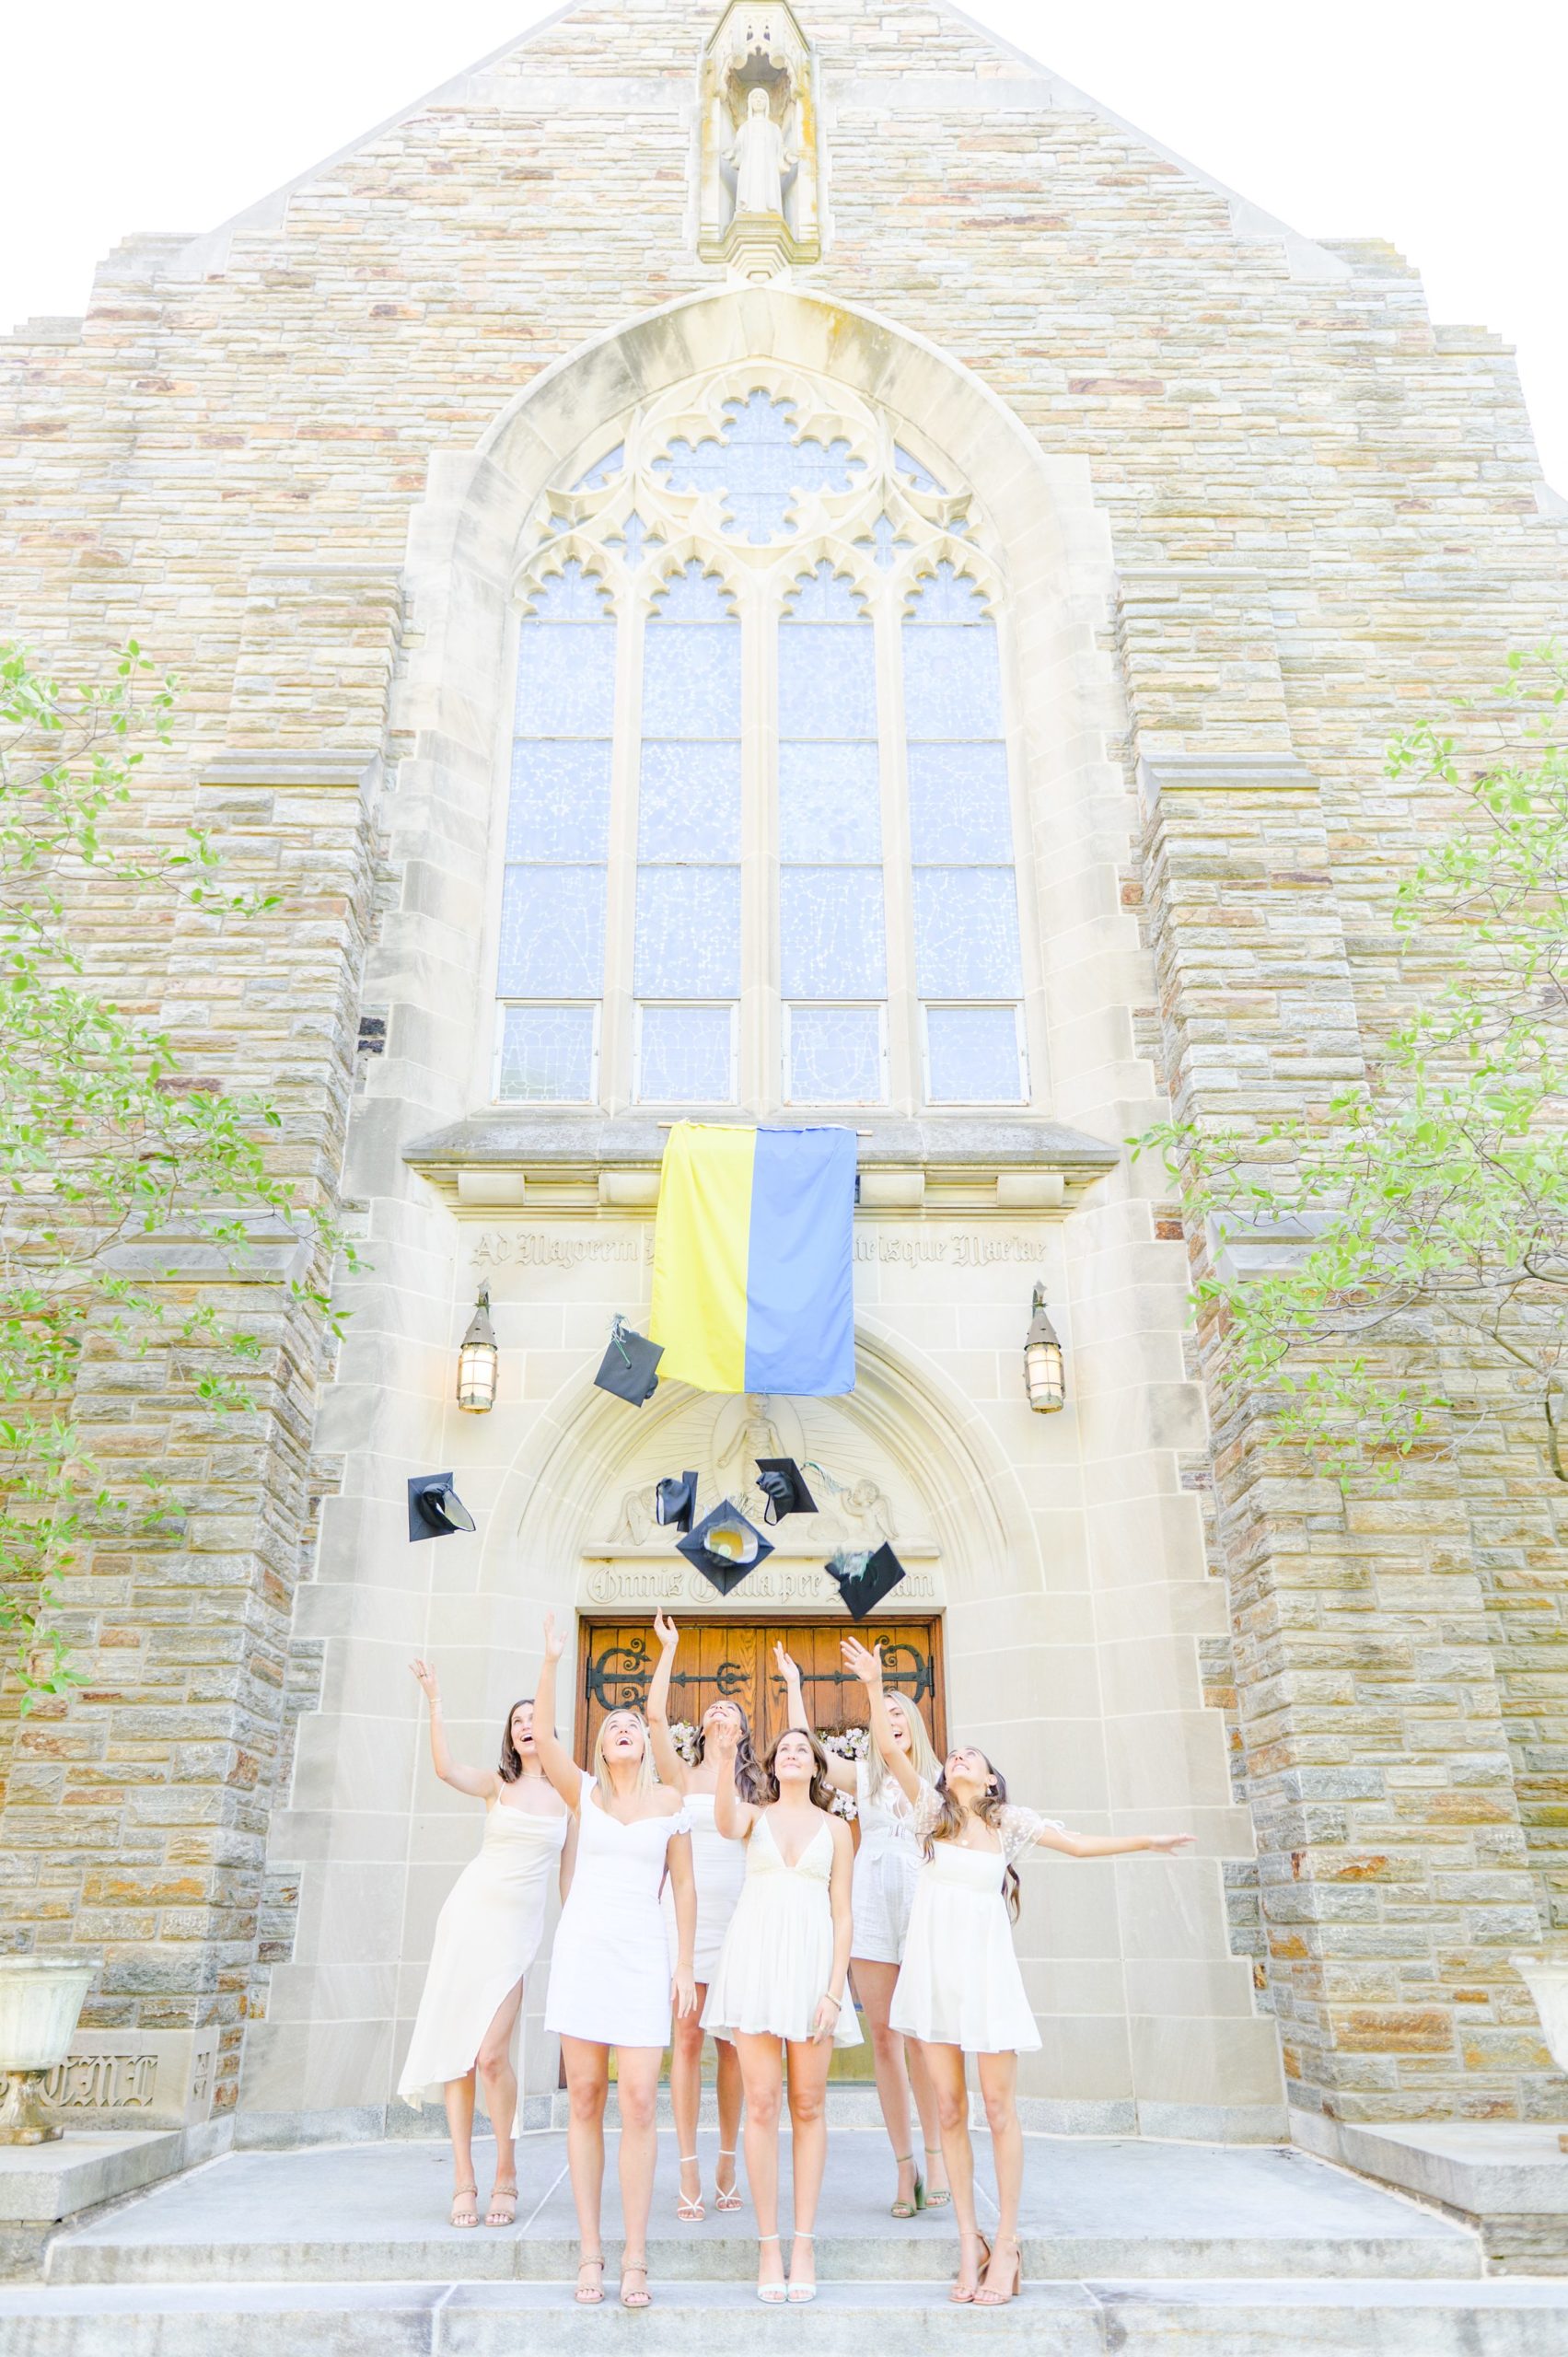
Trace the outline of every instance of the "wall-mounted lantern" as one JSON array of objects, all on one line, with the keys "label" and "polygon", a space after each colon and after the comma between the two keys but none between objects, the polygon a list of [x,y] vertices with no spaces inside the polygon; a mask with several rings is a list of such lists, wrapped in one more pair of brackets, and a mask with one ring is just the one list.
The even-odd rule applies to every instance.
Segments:
[{"label": "wall-mounted lantern", "polygon": [[1046,1309],[1044,1285],[1037,1283],[1033,1295],[1033,1314],[1026,1340],[1024,1355],[1027,1394],[1031,1411],[1049,1414],[1063,1410],[1065,1399],[1064,1360],[1063,1346]]},{"label": "wall-mounted lantern", "polygon": [[475,1413],[488,1412],[494,1405],[498,1375],[498,1347],[491,1320],[488,1285],[482,1285],[478,1294],[474,1313],[459,1347],[455,1399],[459,1410]]}]

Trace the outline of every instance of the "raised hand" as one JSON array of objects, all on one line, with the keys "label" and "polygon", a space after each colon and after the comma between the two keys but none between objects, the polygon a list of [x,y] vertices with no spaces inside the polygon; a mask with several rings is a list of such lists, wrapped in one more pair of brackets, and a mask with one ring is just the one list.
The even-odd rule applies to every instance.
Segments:
[{"label": "raised hand", "polygon": [[1190,1833],[1183,1832],[1172,1834],[1156,1834],[1146,1837],[1148,1850],[1152,1852],[1167,1853],[1190,1845],[1195,1840],[1195,1836]]},{"label": "raised hand", "polygon": [[423,1659],[415,1658],[409,1666],[428,1701],[434,1706],[439,1700],[439,1688],[436,1675],[432,1666]]},{"label": "raised hand", "polygon": [[783,1640],[774,1642],[773,1657],[778,1673],[787,1686],[799,1683],[800,1674],[798,1666],[786,1650]]},{"label": "raised hand", "polygon": [[737,1751],[740,1735],[738,1723],[731,1713],[727,1712],[714,1717],[704,1736],[704,1747],[711,1747],[720,1758],[732,1759]]},{"label": "raised hand", "polygon": [[659,1643],[665,1653],[673,1654],[679,1643],[679,1633],[676,1623],[671,1616],[662,1610],[656,1610],[654,1619],[654,1630]]},{"label": "raised hand", "polygon": [[564,1651],[565,1636],[556,1631],[553,1611],[546,1611],[544,1618],[543,1649],[546,1661],[552,1663],[559,1661]]},{"label": "raised hand", "polygon": [[881,1689],[883,1679],[883,1670],[879,1648],[868,1648],[857,1639],[852,1637],[842,1640],[841,1648],[842,1655],[846,1666],[865,1687],[870,1694]]}]

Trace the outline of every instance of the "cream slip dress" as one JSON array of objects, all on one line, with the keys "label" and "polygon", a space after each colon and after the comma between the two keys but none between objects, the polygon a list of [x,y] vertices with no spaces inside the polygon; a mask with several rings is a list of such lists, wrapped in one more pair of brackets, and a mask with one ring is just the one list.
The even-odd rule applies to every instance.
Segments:
[{"label": "cream slip dress", "polygon": [[882,1774],[875,1760],[858,1759],[855,1763],[855,1798],[860,1838],[854,1866],[852,1957],[893,1964],[901,1964],[915,1887],[922,1863],[921,1850],[914,1834],[911,1803],[892,1777]]},{"label": "cream slip dress", "polygon": [[495,1801],[488,1805],[482,1847],[459,1876],[438,1916],[432,1955],[399,2088],[401,2097],[416,2107],[441,2100],[445,2083],[463,2077],[473,2069],[481,2041],[503,2000],[531,1966],[540,1946],[549,1888],[558,1869],[570,1822],[566,1810],[546,1815]]},{"label": "cream slip dress", "polygon": [[[1004,1890],[1005,1871],[1048,1829],[1061,1830],[1057,1821],[1009,1805],[1000,1812],[997,1850],[971,1848],[953,1840],[936,1840],[918,1876],[902,1962],[889,2010],[889,2026],[927,2042],[956,2046],[967,2053],[1033,2052],[1042,2044],[1016,1960]],[[942,1805],[932,1786],[924,1785],[912,1813],[912,1831],[922,1838],[939,1821]]]},{"label": "cream slip dress", "polygon": [[555,1934],[544,2019],[546,2030],[605,2045],[662,2049],[669,2043],[671,2026],[671,1968],[660,1901],[669,1840],[691,1829],[685,1809],[624,1822],[608,1813],[596,1780],[581,1777],[578,1843],[571,1887]]},{"label": "cream slip dress", "polygon": [[[745,1842],[745,1877],[703,2007],[703,2026],[714,2035],[732,2038],[737,2032],[771,2035],[791,2041],[807,2041],[814,2034],[817,2010],[831,1979],[833,1948],[830,1884],[834,1848],[830,1825],[820,1826],[794,1866],[786,1863],[772,1834],[770,1812],[759,1815]],[[863,2038],[847,1987],[832,2039],[834,2047],[857,2047]]]},{"label": "cream slip dress", "polygon": [[[746,1875],[746,1844],[719,1834],[714,1819],[714,1797],[711,1793],[688,1792],[683,1805],[689,1823],[697,1900],[694,1978],[699,1985],[710,1982]],[[672,1898],[667,1886],[664,1906],[668,1954],[672,1970],[677,1955],[677,1933]]]}]

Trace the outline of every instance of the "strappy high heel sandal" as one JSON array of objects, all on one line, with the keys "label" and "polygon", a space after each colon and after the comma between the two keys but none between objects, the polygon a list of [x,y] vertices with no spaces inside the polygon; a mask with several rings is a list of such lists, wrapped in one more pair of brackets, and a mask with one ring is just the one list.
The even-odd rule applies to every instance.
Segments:
[{"label": "strappy high heel sandal", "polygon": [[952,2304],[970,2305],[976,2299],[980,2282],[990,2264],[992,2254],[991,2248],[983,2235],[976,2235],[981,2255],[976,2270],[976,2291],[964,2291],[956,2280],[947,2296]]},{"label": "strappy high heel sandal", "polygon": [[[715,2210],[721,2212],[737,2212],[742,2208],[742,2197],[738,2187],[738,2173],[729,2189],[721,2189],[717,2182],[718,2172],[715,2168]],[[728,2156],[734,2163],[736,2157],[735,2148],[722,2148],[718,2149],[718,2162]]]},{"label": "strappy high heel sandal", "polygon": [[[930,2187],[923,2192],[923,2206],[927,2209],[935,2209],[950,2205],[951,2198],[950,2189],[945,2186],[939,2188]],[[941,2157],[941,2148],[923,2147],[925,2157]]]},{"label": "strappy high heel sandal", "polygon": [[[1005,2292],[999,2284],[982,2284],[974,2295],[974,2306],[979,2307],[1007,2307],[1008,2301],[1016,2301],[1023,2288],[1023,2253],[1015,2241],[1012,2245],[1012,2282]],[[997,2251],[1007,2251],[1007,2246],[997,2234]]]},{"label": "strappy high heel sandal", "polygon": [[[648,2270],[645,2259],[640,2262],[623,2258],[621,2264],[621,2279],[619,2302],[624,2309],[646,2309],[651,2304],[651,2294],[646,2283]],[[640,2274],[645,2280],[642,2291],[628,2291],[627,2278]]]},{"label": "strappy high heel sandal", "polygon": [[[705,2209],[700,2192],[694,2197],[687,2197],[682,2191],[678,2195],[677,2216],[680,2223],[702,2223],[705,2216]],[[700,2165],[698,2155],[679,2156],[679,2165],[682,2168],[687,2165]]]},{"label": "strappy high heel sandal", "polygon": [[[912,2219],[925,2204],[924,2185],[920,2172],[916,2170],[914,2179],[914,2192],[912,2200],[896,2199],[890,2208],[890,2215],[896,2220]],[[913,2154],[896,2158],[896,2166],[913,2165]]]},{"label": "strappy high heel sandal", "polygon": [[581,2258],[578,2269],[579,2281],[574,2294],[575,2305],[597,2305],[602,2303],[604,2297],[602,2280],[596,2285],[585,2285],[580,2280],[586,2268],[597,2268],[602,2271],[605,2263],[602,2255]]},{"label": "strappy high heel sandal", "polygon": [[454,2191],[449,2220],[452,2226],[461,2228],[474,2228],[478,2224],[477,2183],[465,2189],[459,2188]]},{"label": "strappy high heel sandal", "polygon": [[[782,2280],[776,2283],[764,2283],[759,2280],[757,2286],[757,2297],[763,2305],[784,2305],[788,2296],[787,2284]],[[779,2242],[779,2235],[775,2234],[759,2236],[759,2245]]]},{"label": "strappy high heel sandal", "polygon": [[[810,2285],[797,2285],[791,2280],[787,2293],[788,2305],[804,2305],[815,2300],[819,2290],[814,2281]],[[814,2244],[815,2235],[796,2230],[793,2240],[806,2240]]]},{"label": "strappy high heel sandal", "polygon": [[518,2195],[517,2184],[498,2180],[493,2189],[486,2215],[486,2224],[491,2227],[505,2227],[515,2224]]}]

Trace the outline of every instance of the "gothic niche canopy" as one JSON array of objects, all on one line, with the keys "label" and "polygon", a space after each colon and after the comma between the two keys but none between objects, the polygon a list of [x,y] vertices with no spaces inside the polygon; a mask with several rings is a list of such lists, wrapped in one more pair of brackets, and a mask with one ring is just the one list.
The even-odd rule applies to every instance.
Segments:
[{"label": "gothic niche canopy", "polygon": [[704,261],[728,263],[740,276],[770,280],[792,264],[816,261],[820,254],[818,120],[811,51],[789,6],[745,6],[738,3],[726,8],[707,45],[703,65],[703,134],[700,198],[699,251]]}]

